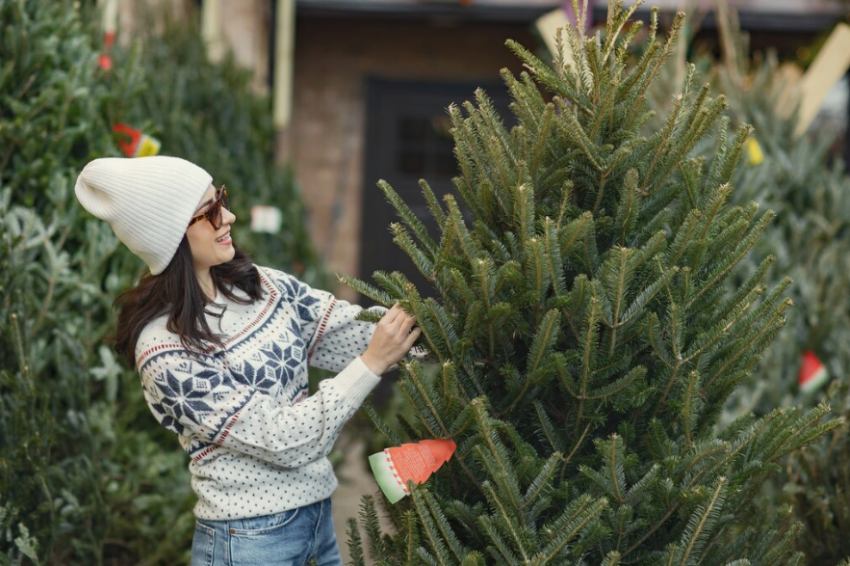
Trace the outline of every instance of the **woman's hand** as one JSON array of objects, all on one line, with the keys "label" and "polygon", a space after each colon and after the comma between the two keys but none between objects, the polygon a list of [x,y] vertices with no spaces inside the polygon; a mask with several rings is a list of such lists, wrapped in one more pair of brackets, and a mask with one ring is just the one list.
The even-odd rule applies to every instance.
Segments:
[{"label": "woman's hand", "polygon": [[395,305],[388,311],[378,323],[371,341],[366,351],[361,358],[370,370],[377,375],[384,373],[387,369],[405,356],[421,333],[420,328],[414,328],[415,319],[404,311],[399,305]]}]

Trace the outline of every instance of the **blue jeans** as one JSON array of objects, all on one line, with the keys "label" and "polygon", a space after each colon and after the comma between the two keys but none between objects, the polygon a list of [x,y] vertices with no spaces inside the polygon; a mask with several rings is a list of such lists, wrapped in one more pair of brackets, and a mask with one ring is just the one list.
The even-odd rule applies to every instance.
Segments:
[{"label": "blue jeans", "polygon": [[192,549],[191,566],[304,566],[313,558],[319,566],[343,566],[333,526],[330,498],[293,510],[270,515],[236,520],[220,521],[197,520]]}]

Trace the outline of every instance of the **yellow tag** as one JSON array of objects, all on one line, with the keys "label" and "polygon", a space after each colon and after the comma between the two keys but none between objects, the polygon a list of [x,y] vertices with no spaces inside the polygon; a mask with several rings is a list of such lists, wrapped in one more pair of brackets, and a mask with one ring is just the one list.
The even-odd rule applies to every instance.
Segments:
[{"label": "yellow tag", "polygon": [[747,149],[749,156],[749,164],[754,166],[761,164],[764,160],[764,154],[760,145],[755,138],[751,136],[747,140]]},{"label": "yellow tag", "polygon": [[134,156],[135,157],[154,156],[158,154],[161,146],[161,144],[158,140],[147,135],[143,134],[139,142],[138,148]]}]

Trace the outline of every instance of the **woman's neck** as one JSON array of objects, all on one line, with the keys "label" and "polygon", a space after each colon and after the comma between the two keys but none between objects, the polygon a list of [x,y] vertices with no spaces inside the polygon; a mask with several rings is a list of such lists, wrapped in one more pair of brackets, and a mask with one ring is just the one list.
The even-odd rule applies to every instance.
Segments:
[{"label": "woman's neck", "polygon": [[209,269],[204,270],[198,270],[196,273],[198,281],[204,294],[208,301],[214,301],[216,294],[216,289]]}]

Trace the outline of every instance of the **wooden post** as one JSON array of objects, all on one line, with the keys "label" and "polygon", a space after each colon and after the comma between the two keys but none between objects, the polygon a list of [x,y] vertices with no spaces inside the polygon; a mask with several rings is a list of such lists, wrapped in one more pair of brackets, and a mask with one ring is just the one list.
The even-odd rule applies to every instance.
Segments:
[{"label": "wooden post", "polygon": [[220,61],[224,53],[224,45],[222,36],[221,17],[221,4],[222,0],[203,0],[201,15],[201,30],[203,39],[206,46],[208,56],[210,60],[215,62]]},{"label": "wooden post", "polygon": [[[571,0],[565,0],[563,7],[556,8],[540,17],[535,23],[537,29],[553,57],[557,54],[556,39],[558,29],[571,25],[576,28],[583,26],[583,33],[587,33],[592,21],[592,3],[587,0],[578,0],[579,13],[575,13]],[[566,40],[566,35],[564,35],[563,50],[564,63],[569,66],[576,67],[570,45]]]},{"label": "wooden post", "polygon": [[116,31],[118,19],[118,0],[99,0],[98,4],[102,10],[102,29],[105,35],[110,34],[114,37]]},{"label": "wooden post", "polygon": [[277,147],[276,158],[279,163],[289,163],[291,156],[291,141],[290,130],[292,109],[295,29],[295,0],[276,0],[277,4],[276,15],[274,85],[273,108],[273,122],[277,136]]},{"label": "wooden post", "polygon": [[840,22],[821,49],[816,58],[804,75],[800,82],[801,103],[798,124],[794,134],[801,135],[806,131],[819,110],[826,95],[836,82],[842,79],[850,66],[850,26]]}]

